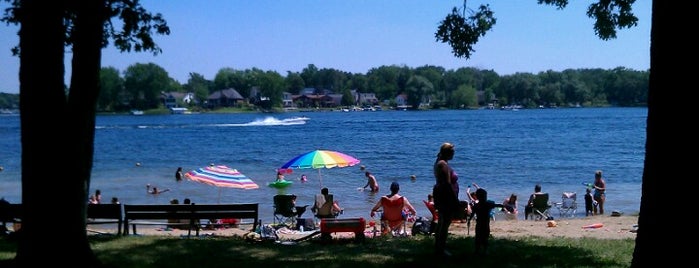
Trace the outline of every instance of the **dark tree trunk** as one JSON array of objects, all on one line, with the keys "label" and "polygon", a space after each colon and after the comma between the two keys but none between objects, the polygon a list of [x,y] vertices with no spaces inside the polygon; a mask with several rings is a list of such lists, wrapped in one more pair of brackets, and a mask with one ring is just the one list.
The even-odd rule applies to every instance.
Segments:
[{"label": "dark tree trunk", "polygon": [[87,202],[93,161],[96,105],[100,86],[101,54],[105,5],[103,1],[94,0],[90,1],[80,1],[75,8],[76,12],[73,33],[73,49],[72,68],[68,106],[67,124],[69,128],[69,135],[66,139],[71,149],[76,152],[76,156],[70,159],[70,170],[74,171],[74,176],[65,179],[70,188],[65,190],[70,194],[70,199],[65,201],[71,203],[70,212],[67,216],[70,226],[66,232],[70,239],[75,243],[74,254],[78,255],[70,265],[76,267],[96,267],[101,265],[90,248],[87,238],[86,227],[86,216]]},{"label": "dark tree trunk", "polygon": [[[676,214],[667,211],[672,206],[669,202],[683,204],[672,197],[686,195],[690,189],[678,193],[672,190],[675,183],[682,183],[680,178],[692,173],[682,174],[687,169],[678,164],[676,168],[661,168],[661,160],[680,164],[680,159],[673,159],[673,150],[682,150],[681,140],[670,138],[692,132],[686,129],[690,124],[677,123],[677,120],[669,120],[678,114],[672,107],[682,104],[677,102],[676,90],[687,86],[680,84],[693,77],[676,73],[676,60],[686,58],[692,51],[685,49],[678,49],[678,45],[694,43],[687,40],[690,35],[676,34],[678,25],[668,22],[682,16],[672,12],[682,8],[673,2],[655,0],[652,5],[652,17],[650,43],[650,65],[645,160],[643,173],[639,225],[631,267],[646,267],[650,263],[659,260],[663,263],[676,263],[680,260],[690,261],[687,255],[681,257],[676,255],[683,251],[671,249],[678,246],[676,234],[678,226],[669,217]],[[662,255],[658,255],[659,249]]]},{"label": "dark tree trunk", "polygon": [[21,1],[19,17],[21,23],[20,34],[20,111],[22,146],[22,202],[25,213],[23,219],[15,262],[19,267],[39,266],[47,261],[48,254],[59,253],[52,256],[60,256],[55,264],[60,264],[64,256],[60,254],[70,252],[70,246],[64,232],[70,223],[55,219],[47,222],[47,213],[63,212],[64,200],[72,200],[71,192],[64,192],[71,187],[63,183],[70,171],[65,169],[66,160],[70,158],[66,145],[63,124],[65,120],[66,102],[64,87],[64,43],[63,8],[62,1],[28,1]]},{"label": "dark tree trunk", "polygon": [[[94,148],[95,109],[99,88],[99,78],[105,5],[104,1],[22,1],[23,14],[31,14],[22,17],[20,35],[21,62],[20,67],[20,102],[22,146],[22,202],[26,211],[15,262],[18,267],[41,266],[49,261],[51,266],[72,267],[101,267],[88,242],[86,230],[86,210]],[[75,10],[73,34],[73,51],[71,85],[68,99],[64,88],[64,42],[65,32],[63,16],[66,9]],[[49,215],[61,215],[49,220]]]}]

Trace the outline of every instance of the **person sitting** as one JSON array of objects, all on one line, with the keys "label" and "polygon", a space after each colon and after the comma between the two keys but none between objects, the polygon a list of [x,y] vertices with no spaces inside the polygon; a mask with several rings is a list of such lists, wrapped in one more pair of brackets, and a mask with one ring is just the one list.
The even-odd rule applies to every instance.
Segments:
[{"label": "person sitting", "polygon": [[512,194],[502,202],[503,206],[502,211],[506,213],[508,219],[516,219],[516,215],[518,214],[517,205],[517,195],[513,193]]},{"label": "person sitting", "polygon": [[283,182],[285,181],[285,177],[284,176],[281,172],[282,171],[278,171],[276,177],[276,182]]},{"label": "person sitting", "polygon": [[434,198],[432,194],[428,194],[427,197],[427,201],[423,200],[423,202],[430,212],[432,217],[431,218],[430,233],[434,233],[434,231],[438,222],[438,214],[436,209],[434,205]]},{"label": "person sitting", "polygon": [[536,184],[534,189],[534,193],[530,195],[530,197],[525,208],[525,220],[529,219],[529,215],[533,215],[533,212],[534,200],[537,195],[543,194],[541,185],[540,184]]},{"label": "person sitting", "polygon": [[298,206],[296,203],[297,197],[296,195],[292,195],[291,201],[294,207],[294,211],[296,212],[296,216],[300,219],[307,209],[308,205],[302,206]]},{"label": "person sitting", "polygon": [[399,235],[405,233],[403,226],[407,216],[405,211],[414,215],[417,213],[414,207],[412,206],[407,198],[398,194],[400,187],[397,182],[393,182],[390,187],[391,193],[381,198],[372,209],[370,213],[370,217],[374,217],[376,212],[381,208],[383,208],[383,212],[381,216],[382,228],[382,234],[392,233],[393,231],[397,231]]},{"label": "person sitting", "polygon": [[333,218],[337,217],[337,215],[342,213],[343,209],[339,205],[337,201],[333,200],[334,196],[329,194],[329,188],[325,187],[321,189],[321,194],[316,195],[314,205],[312,208],[312,212],[314,212],[316,217],[321,218]]}]

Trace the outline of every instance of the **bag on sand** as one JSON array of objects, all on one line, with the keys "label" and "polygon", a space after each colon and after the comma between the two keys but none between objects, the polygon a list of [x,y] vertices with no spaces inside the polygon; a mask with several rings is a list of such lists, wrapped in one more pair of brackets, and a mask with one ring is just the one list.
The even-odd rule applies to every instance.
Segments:
[{"label": "bag on sand", "polygon": [[278,236],[275,229],[270,225],[262,225],[260,232],[261,230],[260,236],[262,240],[278,240]]},{"label": "bag on sand", "polygon": [[430,220],[424,217],[418,217],[415,221],[412,227],[411,231],[412,235],[416,235],[418,234],[425,235],[430,235],[431,225],[432,224]]}]

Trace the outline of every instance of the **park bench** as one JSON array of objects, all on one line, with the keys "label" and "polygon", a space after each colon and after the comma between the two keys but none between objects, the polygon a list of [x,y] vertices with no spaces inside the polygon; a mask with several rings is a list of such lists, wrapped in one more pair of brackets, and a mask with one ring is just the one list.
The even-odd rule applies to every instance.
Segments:
[{"label": "park bench", "polygon": [[170,227],[175,226],[186,228],[188,232],[187,236],[190,237],[193,229],[198,237],[201,227],[200,220],[223,219],[253,219],[251,231],[254,231],[259,220],[259,204],[255,203],[249,203],[247,204],[179,204],[159,205],[155,204],[145,205],[124,205],[124,228],[123,232],[125,235],[129,234],[129,225],[131,225],[133,235],[137,233],[136,225],[161,225]]},{"label": "park bench", "polygon": [[[87,209],[87,226],[91,225],[108,224],[117,224],[117,234],[120,234],[123,222],[124,212],[122,204],[88,204]],[[24,215],[22,204],[5,204],[0,206],[0,220],[5,227],[9,222],[15,225],[14,229],[18,230]]]},{"label": "park bench", "polygon": [[110,203],[106,204],[88,204],[87,209],[87,226],[92,225],[115,224],[117,225],[117,235],[121,234],[122,227],[124,220],[124,209],[123,204],[113,204]]}]

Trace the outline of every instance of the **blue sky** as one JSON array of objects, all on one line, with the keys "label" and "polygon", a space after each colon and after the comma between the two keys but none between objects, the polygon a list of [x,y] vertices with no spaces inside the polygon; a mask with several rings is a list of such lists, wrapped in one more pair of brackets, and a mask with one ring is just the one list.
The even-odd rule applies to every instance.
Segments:
[{"label": "blue sky", "polygon": [[[476,9],[479,3],[489,4],[497,19],[495,27],[479,40],[470,59],[456,58],[448,45],[435,40],[434,34],[440,21],[455,7],[462,8],[463,0],[420,1],[416,0],[265,0],[245,1],[241,0],[199,1],[171,0],[141,0],[142,5],[151,12],[163,14],[171,30],[171,35],[154,37],[164,52],[156,56],[142,52],[121,53],[112,47],[103,50],[102,65],[114,67],[122,72],[135,63],[154,63],[164,68],[170,76],[181,83],[186,83],[190,73],[198,73],[211,80],[222,67],[243,70],[253,68],[276,71],[285,77],[288,71],[300,72],[311,63],[320,68],[332,68],[353,73],[365,73],[371,69],[385,65],[416,67],[427,65],[441,66],[449,70],[465,67],[493,70],[501,75],[523,72],[536,73],[549,70],[560,71],[571,68],[599,68],[608,69],[623,67],[639,70],[648,70],[649,63],[651,0],[637,0],[633,7],[640,24],[636,27],[619,31],[616,38],[604,42],[593,33],[593,20],[585,15],[587,6],[594,1],[573,0],[565,10],[558,10],[551,6],[537,4],[537,0],[518,0],[468,1],[469,8]],[[0,92],[17,93],[19,88],[18,73],[20,59],[11,55],[10,49],[18,43],[17,26],[0,25]],[[70,53],[66,57],[66,82],[70,75]]]}]

